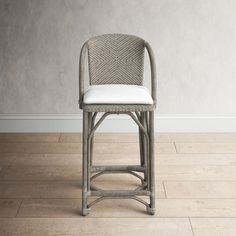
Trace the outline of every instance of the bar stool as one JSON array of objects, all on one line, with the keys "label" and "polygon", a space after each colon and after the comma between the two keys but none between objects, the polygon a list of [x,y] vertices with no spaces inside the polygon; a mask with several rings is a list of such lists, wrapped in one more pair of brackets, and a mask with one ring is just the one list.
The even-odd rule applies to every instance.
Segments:
[{"label": "bar stool", "polygon": [[[156,72],[153,52],[149,44],[141,38],[135,36],[123,34],[106,34],[94,37],[85,42],[81,50],[79,66],[79,103],[80,107],[83,111],[83,156],[82,179],[82,215],[86,216],[94,204],[106,199],[133,199],[145,205],[148,214],[155,215],[155,209],[154,152],[154,111],[156,104]],[[93,165],[92,159],[93,147],[93,137],[96,130],[106,117],[112,114],[128,114],[138,126],[139,130],[140,163],[137,165],[109,165],[105,166],[97,165]],[[98,176],[109,173],[128,173],[140,179],[141,183],[139,187],[133,190],[102,190],[91,183]],[[151,72],[151,95],[147,88],[143,86],[144,54],[146,48],[149,56]],[[88,57],[89,83],[88,89],[84,90],[85,70],[85,61]],[[96,115],[101,112],[102,114],[96,123]],[[148,202],[142,199],[141,196],[148,196]],[[93,197],[93,201],[89,203],[89,197]]]}]

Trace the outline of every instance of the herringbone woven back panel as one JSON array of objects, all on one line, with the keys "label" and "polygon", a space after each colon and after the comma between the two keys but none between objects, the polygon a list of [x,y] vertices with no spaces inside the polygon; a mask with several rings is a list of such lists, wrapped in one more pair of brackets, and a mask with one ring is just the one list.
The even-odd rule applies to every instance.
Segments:
[{"label": "herringbone woven back panel", "polygon": [[130,35],[118,34],[108,34],[94,37],[87,41],[88,47],[88,56],[90,79],[90,85],[107,84],[129,84],[140,85],[143,83],[144,51],[144,40],[135,36]]}]

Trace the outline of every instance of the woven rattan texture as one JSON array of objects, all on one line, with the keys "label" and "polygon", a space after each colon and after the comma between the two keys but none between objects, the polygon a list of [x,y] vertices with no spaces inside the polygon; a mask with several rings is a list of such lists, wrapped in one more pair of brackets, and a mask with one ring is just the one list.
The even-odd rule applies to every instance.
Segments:
[{"label": "woven rattan texture", "polygon": [[143,81],[144,54],[144,40],[135,36],[130,35],[118,34],[109,34],[105,35],[97,36],[87,41],[88,49],[88,56],[90,79],[90,85],[109,84],[127,84],[142,85]]},{"label": "woven rattan texture", "polygon": [[83,106],[83,110],[87,112],[132,112],[139,111],[137,112],[144,111],[152,111],[155,109],[155,105],[145,105],[139,104],[141,105],[134,104],[130,104],[126,105],[122,104],[111,104],[113,105],[108,104],[104,105],[105,104],[84,104]]}]

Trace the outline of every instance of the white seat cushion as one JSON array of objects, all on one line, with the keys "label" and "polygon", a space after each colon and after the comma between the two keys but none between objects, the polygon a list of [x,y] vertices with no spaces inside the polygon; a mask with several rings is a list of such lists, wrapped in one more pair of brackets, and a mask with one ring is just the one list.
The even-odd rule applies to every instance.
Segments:
[{"label": "white seat cushion", "polygon": [[153,100],[148,89],[146,87],[137,85],[129,85],[111,84],[107,84],[105,85],[97,85],[89,86],[87,90],[84,95],[84,99],[83,100],[85,104],[153,104]]}]

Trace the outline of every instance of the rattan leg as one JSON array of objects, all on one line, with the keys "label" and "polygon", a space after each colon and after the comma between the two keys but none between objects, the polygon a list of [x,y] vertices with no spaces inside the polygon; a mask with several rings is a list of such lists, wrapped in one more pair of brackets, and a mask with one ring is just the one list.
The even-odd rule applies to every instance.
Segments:
[{"label": "rattan leg", "polygon": [[[146,169],[146,171],[144,173],[144,179],[147,183],[148,181],[148,167],[147,163],[148,153],[148,145],[147,147],[148,142],[145,137],[144,133],[142,131],[142,138],[143,154],[143,167],[147,168]],[[141,112],[141,123],[143,126],[145,130],[147,130],[146,123],[146,119],[145,112]]]},{"label": "rattan leg", "polygon": [[147,184],[147,188],[150,192],[150,168],[149,161],[150,163],[149,152],[149,135],[148,131],[147,112],[143,112],[143,125],[148,136],[148,139],[144,139],[144,143],[145,153],[144,157],[145,159],[145,164],[146,170],[145,177]]},{"label": "rattan leg", "polygon": [[152,111],[150,112],[149,113],[149,125],[149,130],[148,128],[149,134],[149,167],[150,185],[150,193],[151,191],[150,200],[150,207],[148,210],[149,214],[155,215],[155,175],[154,170],[155,172],[154,154],[154,112]]},{"label": "rattan leg", "polygon": [[88,214],[89,214],[90,208],[89,210],[87,200],[88,198],[88,159],[88,152],[87,148],[88,148],[87,142],[88,138],[88,113],[84,111],[83,112],[83,159],[82,178],[82,215],[84,216]]},{"label": "rattan leg", "polygon": [[[90,149],[90,166],[92,166],[93,162],[93,154],[94,138],[94,134],[91,138]],[[92,132],[92,131],[94,127],[95,121],[97,114],[97,112],[93,112],[95,113],[92,113],[91,118],[92,116],[91,121],[90,132],[88,133]]]},{"label": "rattan leg", "polygon": [[[92,139],[89,140],[87,137],[87,162],[88,160],[87,167],[87,181],[88,191],[90,191],[90,178],[91,160],[92,151],[91,148],[92,150],[91,142],[92,144]],[[88,112],[88,131],[87,135],[88,137],[91,132],[92,128],[92,112]]]},{"label": "rattan leg", "polygon": [[[144,166],[144,153],[143,146],[143,142],[144,136],[143,138],[143,133],[140,127],[139,128],[139,141],[140,157],[140,165],[143,166]],[[141,124],[143,123],[142,120],[142,116],[140,111],[140,116],[139,114],[138,118]]]}]

